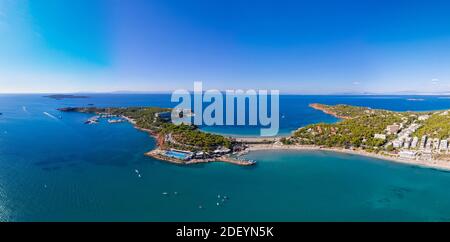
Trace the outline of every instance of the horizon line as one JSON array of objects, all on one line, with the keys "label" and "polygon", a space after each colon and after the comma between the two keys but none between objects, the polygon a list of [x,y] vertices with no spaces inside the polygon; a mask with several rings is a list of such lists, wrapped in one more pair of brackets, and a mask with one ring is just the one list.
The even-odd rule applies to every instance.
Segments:
[{"label": "horizon line", "polygon": [[[392,92],[348,92],[314,93],[288,92],[284,92],[280,91],[280,95],[306,95],[304,96],[313,95],[334,95],[349,96],[353,95],[366,96],[378,96],[382,95],[397,96],[418,95],[417,96],[450,96],[450,91],[446,92],[408,92],[404,91]],[[170,94],[174,91],[97,91],[76,91],[74,92],[0,92],[0,95],[59,95],[64,95],[97,94],[118,94],[116,95],[125,94],[162,94]],[[193,92],[193,90],[188,90],[189,92]],[[219,90],[221,92],[225,92],[220,90]]]}]

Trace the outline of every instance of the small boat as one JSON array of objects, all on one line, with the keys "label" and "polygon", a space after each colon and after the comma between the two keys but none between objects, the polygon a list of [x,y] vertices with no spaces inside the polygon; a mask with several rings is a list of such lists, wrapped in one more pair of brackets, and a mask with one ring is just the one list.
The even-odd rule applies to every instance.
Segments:
[{"label": "small boat", "polygon": [[108,119],[107,122],[111,124],[124,122],[124,120],[120,119]]},{"label": "small boat", "polygon": [[141,176],[142,175],[138,174],[138,177],[141,178]]},{"label": "small boat", "polygon": [[220,198],[222,196],[218,195],[217,198]]},{"label": "small boat", "polygon": [[201,205],[198,206],[199,209],[203,209],[203,206]]},{"label": "small boat", "polygon": [[168,195],[168,193],[166,192],[161,193],[164,195]]},{"label": "small boat", "polygon": [[135,171],[136,173],[140,173],[139,172],[136,168]]},{"label": "small boat", "polygon": [[175,195],[177,195],[179,193],[175,191],[174,194]]},{"label": "small boat", "polygon": [[219,206],[220,206],[220,203],[217,202],[216,205]]},{"label": "small boat", "polygon": [[98,124],[98,118],[97,117],[93,117],[84,122],[86,124]]}]

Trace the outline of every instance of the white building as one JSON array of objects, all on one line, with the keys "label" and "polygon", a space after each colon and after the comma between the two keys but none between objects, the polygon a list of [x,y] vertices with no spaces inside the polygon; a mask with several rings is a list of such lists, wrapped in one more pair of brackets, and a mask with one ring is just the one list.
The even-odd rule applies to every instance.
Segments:
[{"label": "white building", "polygon": [[415,159],[417,154],[417,152],[415,151],[405,150],[403,150],[399,152],[399,156],[402,158],[411,159]]},{"label": "white building", "polygon": [[418,137],[414,137],[411,143],[411,147],[409,148],[416,148],[418,143]]},{"label": "white building", "polygon": [[403,143],[403,139],[398,139],[393,141],[393,146],[394,148],[398,148],[402,147],[404,142]]},{"label": "white building", "polygon": [[421,121],[427,120],[430,116],[428,115],[422,115],[418,117],[418,120]]},{"label": "white building", "polygon": [[375,134],[374,137],[376,139],[386,140],[386,135],[384,134]]},{"label": "white building", "polygon": [[448,149],[448,140],[444,139],[445,140],[441,140],[439,148],[440,151],[447,151]]},{"label": "white building", "polygon": [[430,152],[425,152],[421,154],[420,159],[425,160],[432,160],[432,153]]},{"label": "white building", "polygon": [[440,140],[437,138],[436,137],[433,141],[433,149],[437,151],[439,150]]},{"label": "white building", "polygon": [[428,139],[425,146],[425,150],[431,152],[433,140],[432,139]]},{"label": "white building", "polygon": [[407,137],[406,139],[405,137],[405,141],[403,147],[403,148],[408,149],[410,148],[412,138],[411,137]]},{"label": "white building", "polygon": [[427,141],[427,137],[425,134],[423,137],[422,135],[420,146],[419,148],[422,150],[425,149]]}]

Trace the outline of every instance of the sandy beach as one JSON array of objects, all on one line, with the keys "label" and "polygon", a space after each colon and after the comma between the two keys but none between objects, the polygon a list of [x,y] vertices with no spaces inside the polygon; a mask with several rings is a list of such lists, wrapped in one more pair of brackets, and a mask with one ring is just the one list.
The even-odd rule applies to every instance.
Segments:
[{"label": "sandy beach", "polygon": [[[355,150],[339,148],[331,148],[312,145],[284,145],[275,143],[282,137],[240,137],[234,139],[237,141],[246,143],[248,146],[247,151],[276,150],[288,150],[311,151],[325,151],[343,153],[364,156],[398,163],[442,170],[446,171],[450,171],[450,162],[445,160],[429,160],[409,159],[401,158],[395,155],[370,153],[363,150]],[[186,162],[160,155],[160,150],[158,146],[157,148],[144,154],[146,155],[161,160],[177,164],[193,164],[215,162],[224,162],[239,165],[253,165],[230,157],[225,156],[214,159],[194,159]],[[137,129],[148,133],[153,137],[157,139],[154,132],[151,130],[140,128],[136,126],[136,122],[132,119],[128,117],[123,117]]]},{"label": "sandy beach", "polygon": [[248,151],[275,150],[288,150],[311,151],[325,151],[343,153],[364,156],[393,162],[405,164],[418,166],[426,168],[430,168],[448,171],[450,171],[450,162],[443,160],[423,160],[407,159],[401,158],[397,156],[385,154],[379,154],[371,153],[361,150],[354,150],[339,148],[330,148],[312,145],[287,145],[265,144],[249,144]]}]

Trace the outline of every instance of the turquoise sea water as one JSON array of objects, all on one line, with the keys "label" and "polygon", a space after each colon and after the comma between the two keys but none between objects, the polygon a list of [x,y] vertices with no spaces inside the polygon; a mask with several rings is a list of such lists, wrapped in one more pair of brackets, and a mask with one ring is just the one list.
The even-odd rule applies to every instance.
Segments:
[{"label": "turquoise sea water", "polygon": [[[127,123],[90,125],[82,124],[90,115],[74,113],[59,113],[55,108],[67,106],[80,106],[92,103],[98,106],[171,106],[169,95],[94,95],[88,99],[74,99],[56,100],[44,98],[40,95],[0,95],[0,158],[0,221],[450,221],[450,173],[404,165],[359,156],[321,152],[269,151],[249,153],[248,157],[259,162],[255,167],[242,167],[221,163],[217,163],[189,166],[177,166],[146,157],[142,154],[154,147],[154,140],[144,133],[136,130]],[[316,122],[335,122],[335,119],[307,107],[308,103],[319,102],[331,104],[342,103],[403,111],[408,110],[450,109],[450,99],[442,97],[344,96],[281,96],[281,103],[284,116],[281,126],[286,134],[297,127]],[[248,127],[225,128],[215,127],[208,131],[237,134],[255,134],[255,130]],[[229,198],[222,202],[223,195]],[[411,98],[424,101],[410,101]]]}]

